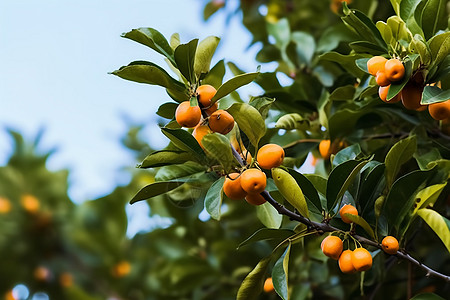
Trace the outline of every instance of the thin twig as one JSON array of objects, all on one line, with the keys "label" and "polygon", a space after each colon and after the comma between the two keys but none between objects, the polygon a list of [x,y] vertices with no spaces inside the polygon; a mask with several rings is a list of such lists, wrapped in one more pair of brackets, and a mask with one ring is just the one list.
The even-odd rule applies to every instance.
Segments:
[{"label": "thin twig", "polygon": [[[308,226],[308,230],[315,230],[319,233],[332,232],[341,230],[337,228],[326,223],[321,223],[310,220],[301,215],[291,211],[271,197],[267,191],[263,191],[261,194],[267,202],[271,204],[275,208],[279,214],[284,215],[288,217],[292,220],[294,220],[304,224]],[[405,260],[413,264],[426,271],[426,277],[432,276],[440,278],[446,281],[446,282],[450,282],[450,276],[445,275],[428,267],[417,260],[410,255],[404,250],[397,252],[394,256],[401,259]],[[381,249],[381,245],[377,242],[355,234],[354,233],[353,237],[359,242],[366,245],[375,247]],[[235,157],[243,167],[244,163],[241,157],[234,147],[231,145],[232,152]]]}]

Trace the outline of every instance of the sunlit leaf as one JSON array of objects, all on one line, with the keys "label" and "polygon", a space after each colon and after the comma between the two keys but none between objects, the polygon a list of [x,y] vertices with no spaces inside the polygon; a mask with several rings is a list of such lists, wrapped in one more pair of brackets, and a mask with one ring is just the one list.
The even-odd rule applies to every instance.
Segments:
[{"label": "sunlit leaf", "polygon": [[227,111],[233,116],[235,121],[238,125],[240,129],[244,132],[254,146],[257,146],[259,141],[264,135],[266,131],[265,123],[261,115],[256,108],[248,104],[244,103],[234,103]]},{"label": "sunlit leaf", "polygon": [[184,182],[179,182],[170,181],[166,182],[155,182],[146,186],[139,191],[132,199],[129,204],[132,204],[142,200],[150,199],[151,198],[159,195],[164,194],[184,184]]},{"label": "sunlit leaf", "polygon": [[302,216],[309,218],[309,212],[306,200],[301,189],[294,178],[289,173],[284,170],[280,168],[272,168],[272,177],[279,191],[288,202],[296,209],[297,209]]},{"label": "sunlit leaf", "polygon": [[450,252],[450,220],[442,216],[434,210],[428,209],[420,209],[417,213],[432,229],[438,236],[444,244],[448,251]]}]

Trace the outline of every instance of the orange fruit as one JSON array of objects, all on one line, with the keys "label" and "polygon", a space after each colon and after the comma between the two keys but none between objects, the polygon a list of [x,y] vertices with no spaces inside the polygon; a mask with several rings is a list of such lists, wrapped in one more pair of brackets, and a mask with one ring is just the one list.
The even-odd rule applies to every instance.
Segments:
[{"label": "orange fruit", "polygon": [[335,236],[328,236],[322,241],[321,245],[321,249],[324,254],[329,257],[335,260],[338,260],[343,250],[343,243],[342,241],[339,237]]},{"label": "orange fruit", "polygon": [[352,253],[352,261],[353,265],[357,272],[358,271],[365,271],[371,268],[372,264],[372,257],[369,251],[364,248],[356,248]]},{"label": "orange fruit", "polygon": [[181,103],[180,103],[177,108],[175,113],[175,117],[177,122],[180,126],[190,128],[194,127],[200,122],[201,118],[201,110],[199,106],[190,106],[190,101],[185,101]]},{"label": "orange fruit", "polygon": [[10,290],[5,294],[4,299],[7,300],[16,300],[16,299],[12,290]]},{"label": "orange fruit", "polygon": [[358,212],[357,210],[353,205],[347,204],[340,209],[339,213],[343,222],[348,223],[348,224],[353,222],[344,215],[347,213],[358,216]]},{"label": "orange fruit", "polygon": [[211,104],[211,99],[213,98],[217,91],[213,86],[206,84],[205,85],[201,85],[197,88],[196,93],[197,91],[197,98],[202,107],[205,108],[209,107]]},{"label": "orange fruit", "polygon": [[387,61],[387,59],[381,56],[375,56],[373,57],[367,61],[367,67],[368,71],[371,75],[376,76],[377,72],[380,71],[384,71],[385,65],[385,64]]},{"label": "orange fruit", "polygon": [[380,86],[378,92],[379,96],[381,100],[387,103],[395,103],[401,101],[401,92],[400,92],[393,98],[389,101],[387,101],[387,97],[390,85],[384,87]]},{"label": "orange fruit", "polygon": [[206,125],[200,125],[200,124],[196,126],[192,133],[193,137],[196,139],[200,146],[204,149],[204,148],[201,142],[204,136],[212,132],[208,126]]},{"label": "orange fruit", "polygon": [[209,116],[216,111],[217,111],[218,107],[218,103],[217,102],[215,103],[209,107],[205,109],[206,114]]},{"label": "orange fruit", "polygon": [[247,194],[247,197],[246,195],[245,199],[249,204],[255,205],[257,206],[265,203],[266,201],[266,199],[260,194]]},{"label": "orange fruit", "polygon": [[269,293],[274,291],[273,281],[271,277],[270,277],[266,279],[264,283],[264,292]]},{"label": "orange fruit", "polygon": [[0,214],[5,214],[11,211],[11,206],[12,206],[10,201],[6,198],[0,197]]},{"label": "orange fruit", "polygon": [[39,210],[40,206],[40,202],[39,201],[36,197],[32,195],[26,194],[21,197],[21,202],[22,206],[27,212],[31,213],[35,213]]},{"label": "orange fruit", "polygon": [[387,86],[391,84],[391,83],[388,79],[385,72],[383,71],[378,71],[376,75],[376,81],[377,85],[382,86]]},{"label": "orange fruit", "polygon": [[423,107],[427,107],[420,104],[422,96],[423,88],[423,87],[414,84],[410,82],[402,89],[401,95],[402,103],[404,107],[410,110],[415,110],[420,109]]},{"label": "orange fruit", "polygon": [[258,150],[257,155],[257,161],[260,167],[264,169],[269,169],[277,167],[281,165],[285,156],[285,154],[284,149],[280,146],[276,144],[266,144]]},{"label": "orange fruit", "polygon": [[214,112],[213,112],[209,118],[209,126],[213,132],[217,132],[222,134],[226,134],[230,132],[234,126],[234,119],[231,114],[224,110],[218,110]]},{"label": "orange fruit", "polygon": [[323,159],[326,160],[330,158],[331,154],[330,149],[331,145],[331,141],[329,140],[322,140],[319,144],[319,151]]},{"label": "orange fruit", "polygon": [[250,194],[259,194],[265,190],[266,185],[267,181],[265,173],[255,168],[251,168],[253,169],[248,169],[244,171],[241,175],[241,185],[243,190]]},{"label": "orange fruit", "polygon": [[405,74],[405,69],[402,63],[399,59],[389,59],[385,64],[384,68],[387,79],[392,82],[397,82],[402,80]]},{"label": "orange fruit", "polygon": [[73,285],[73,277],[70,273],[66,272],[63,272],[59,277],[59,281],[61,286],[65,287],[69,287]]},{"label": "orange fruit", "polygon": [[391,236],[386,236],[382,241],[382,247],[383,251],[391,255],[397,253],[398,249],[399,249],[399,245],[398,241],[395,237]]},{"label": "orange fruit", "polygon": [[338,260],[338,264],[341,271],[346,274],[355,273],[356,271],[355,267],[353,266],[352,259],[352,251],[350,250],[346,250],[342,252]]},{"label": "orange fruit", "polygon": [[230,173],[226,178],[223,187],[223,191],[227,197],[233,200],[239,200],[244,198],[247,194],[247,192],[242,189],[241,184],[241,177],[239,173]]},{"label": "orange fruit", "polygon": [[51,276],[50,271],[48,268],[42,266],[38,266],[34,271],[33,274],[35,279],[39,281],[46,281],[51,278],[49,277]]},{"label": "orange fruit", "polygon": [[127,261],[122,261],[118,263],[113,267],[113,276],[119,278],[123,277],[129,274],[131,270],[131,266],[129,262]]},{"label": "orange fruit", "polygon": [[438,120],[443,120],[449,118],[450,118],[450,99],[443,102],[435,103],[428,105],[428,109],[429,113],[433,119]]}]

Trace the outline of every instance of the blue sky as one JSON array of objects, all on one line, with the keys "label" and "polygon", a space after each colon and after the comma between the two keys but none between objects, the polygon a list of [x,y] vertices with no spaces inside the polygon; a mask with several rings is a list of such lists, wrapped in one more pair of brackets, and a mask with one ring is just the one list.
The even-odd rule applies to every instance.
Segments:
[{"label": "blue sky", "polygon": [[[0,61],[2,68],[0,75],[0,165],[4,164],[11,151],[10,139],[4,130],[6,126],[16,129],[28,137],[32,138],[41,126],[47,130],[43,140],[44,150],[57,146],[58,152],[49,159],[49,168],[55,170],[63,168],[70,168],[70,196],[77,202],[98,197],[108,193],[119,183],[125,183],[128,179],[124,172],[119,171],[120,167],[128,166],[132,167],[138,162],[118,143],[125,130],[123,115],[134,121],[147,123],[155,118],[155,111],[159,105],[169,100],[162,88],[125,81],[107,73],[134,60],[150,60],[166,66],[161,57],[144,46],[120,37],[121,33],[140,27],[154,27],[168,37],[175,32],[180,32],[182,43],[194,38],[215,35],[223,37],[214,61],[224,58],[237,62],[251,72],[258,66],[254,60],[256,48],[245,51],[250,41],[250,36],[240,24],[239,17],[235,17],[227,27],[223,13],[205,24],[202,20],[203,1],[189,0],[154,1],[93,1],[19,0],[0,2]],[[162,148],[166,142],[155,123],[144,131],[149,143],[156,148]]]}]

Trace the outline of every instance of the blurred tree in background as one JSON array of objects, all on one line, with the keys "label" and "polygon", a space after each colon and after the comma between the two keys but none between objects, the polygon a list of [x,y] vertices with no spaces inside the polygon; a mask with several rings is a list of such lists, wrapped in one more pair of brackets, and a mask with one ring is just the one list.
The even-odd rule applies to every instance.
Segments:
[{"label": "blurred tree in background", "polygon": [[[40,137],[28,144],[17,132],[9,131],[16,147],[6,166],[0,168],[0,294],[6,299],[31,299],[35,293],[44,292],[51,299],[236,299],[279,299],[278,294],[288,299],[355,299],[364,292],[367,299],[404,299],[426,291],[428,299],[441,299],[450,293],[449,286],[443,278],[425,276],[424,271],[408,261],[384,254],[380,249],[372,247],[373,268],[365,273],[349,275],[340,273],[335,262],[324,255],[320,247],[324,232],[312,232],[291,245],[290,238],[311,229],[290,218],[280,215],[267,204],[256,208],[244,201],[231,201],[222,195],[217,164],[210,166],[203,162],[218,162],[205,155],[200,162],[195,156],[205,154],[193,138],[175,123],[174,114],[178,104],[172,101],[162,104],[158,112],[160,125],[171,142],[165,149],[153,149],[139,136],[143,126],[130,125],[122,144],[133,152],[142,170],[130,171],[132,178],[127,185],[117,187],[110,195],[76,205],[67,196],[67,171],[50,172],[45,165],[50,153],[40,154],[36,150]],[[381,194],[387,198],[388,208],[397,211],[405,208],[391,200],[396,196],[414,200],[419,188],[440,185],[432,196],[423,192],[446,223],[450,215],[448,186],[450,149],[448,123],[435,121],[425,112],[408,111],[401,106],[383,103],[377,96],[378,87],[358,62],[375,55],[389,55],[400,49],[408,49],[408,60],[418,62],[415,70],[434,72],[423,84],[440,83],[442,90],[447,91],[450,84],[448,47],[441,62],[431,68],[429,53],[437,50],[424,42],[439,34],[446,34],[441,45],[450,45],[447,24],[437,23],[431,30],[427,23],[434,19],[448,19],[448,5],[443,1],[403,1],[371,0],[348,0],[349,10],[341,1],[285,0],[241,0],[238,11],[229,12],[226,1],[205,1],[204,19],[213,18],[215,13],[226,13],[231,18],[240,18],[253,37],[251,45],[260,45],[255,64],[276,64],[276,71],[247,73],[239,68],[239,63],[219,61],[196,80],[222,87],[226,65],[235,77],[252,79],[264,92],[248,101],[263,122],[259,144],[276,143],[283,146],[286,156],[283,165],[291,169],[309,202],[316,196],[320,209],[310,210],[311,221],[319,221],[334,209],[327,186],[345,185],[341,197],[358,207],[369,228],[375,227],[376,234],[385,235],[393,229],[387,208],[380,220],[374,208]],[[403,236],[402,247],[423,263],[443,274],[450,274],[449,251],[450,227],[437,233],[419,218],[406,219],[394,229]],[[175,101],[190,100],[183,86],[193,84],[190,71],[175,54],[167,53],[165,38],[150,30],[148,36],[131,31],[124,36],[145,45],[166,56],[179,80],[174,83],[167,77],[156,83],[164,87]],[[386,21],[401,8],[409,13],[406,23],[395,20],[402,31],[402,24],[420,33],[415,48],[396,43],[394,47],[380,35],[373,22]],[[171,223],[128,237],[126,207],[131,200],[146,200],[150,208],[150,216],[168,218]],[[124,72],[136,66],[160,68],[148,62],[135,62],[113,73],[125,79],[154,84],[154,75]],[[241,123],[247,116],[235,114],[236,123],[241,127],[242,144],[255,156],[258,144],[249,130],[258,127]],[[219,108],[228,109],[234,104],[248,105],[234,89],[245,84],[236,84],[219,102]],[[396,148],[391,155],[403,164],[389,179],[384,178],[387,153]],[[432,18],[423,12],[420,26],[411,17],[411,9],[424,12],[435,6],[445,10]],[[329,139],[337,149],[329,159],[321,156],[318,147],[320,141]],[[168,47],[189,53],[187,44],[180,44],[180,36],[172,35]],[[315,174],[303,178],[297,169],[310,163],[312,157],[318,164],[308,166]],[[261,293],[261,283],[272,275],[277,293],[271,289]],[[280,202],[284,201],[274,182],[270,181],[267,190]],[[367,228],[352,227],[352,232],[375,241]],[[337,217],[326,221],[343,231],[346,225]],[[398,153],[400,140],[407,140],[406,153]],[[224,201],[217,204],[211,193],[218,192]],[[242,286],[251,289],[245,298],[242,293]],[[289,239],[289,253],[283,248]],[[295,211],[288,201],[283,205]]]}]

